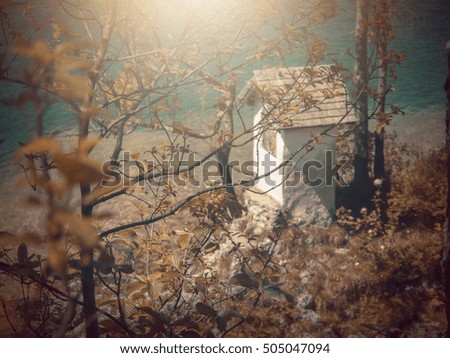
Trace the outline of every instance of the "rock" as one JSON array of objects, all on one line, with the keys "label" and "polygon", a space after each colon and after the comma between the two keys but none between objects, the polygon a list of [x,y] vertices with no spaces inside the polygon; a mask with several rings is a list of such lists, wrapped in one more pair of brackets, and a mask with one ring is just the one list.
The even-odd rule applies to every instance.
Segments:
[{"label": "rock", "polygon": [[[244,204],[247,208],[247,215],[239,220],[239,225],[242,225],[242,220],[246,221],[244,226],[245,226],[244,232],[249,232],[259,236],[265,232],[272,231],[280,211],[279,205],[271,198],[267,195],[254,193],[249,191],[245,191],[243,197]],[[234,225],[236,228],[238,225]]]},{"label": "rock", "polygon": [[303,321],[304,320],[309,321],[314,325],[318,325],[320,322],[320,317],[315,311],[308,309],[304,309],[301,313]]},{"label": "rock", "polygon": [[301,296],[297,298],[297,305],[303,309],[310,310],[316,309],[315,308],[316,304],[313,296],[309,294],[302,294]]}]

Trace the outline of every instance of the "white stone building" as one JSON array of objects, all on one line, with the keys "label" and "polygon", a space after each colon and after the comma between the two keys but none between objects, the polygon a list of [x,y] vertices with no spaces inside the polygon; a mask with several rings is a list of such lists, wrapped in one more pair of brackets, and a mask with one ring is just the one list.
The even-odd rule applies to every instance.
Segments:
[{"label": "white stone building", "polygon": [[[251,82],[251,90],[259,94],[261,108],[254,117],[255,135],[253,155],[258,176],[272,172],[256,182],[256,189],[271,196],[290,217],[294,224],[311,224],[328,225],[335,210],[335,183],[332,170],[334,166],[337,129],[338,125],[355,122],[356,118],[348,96],[346,87],[334,66],[316,66],[311,67],[271,68],[254,71],[254,76]],[[287,160],[289,164],[279,169],[275,169]]]}]

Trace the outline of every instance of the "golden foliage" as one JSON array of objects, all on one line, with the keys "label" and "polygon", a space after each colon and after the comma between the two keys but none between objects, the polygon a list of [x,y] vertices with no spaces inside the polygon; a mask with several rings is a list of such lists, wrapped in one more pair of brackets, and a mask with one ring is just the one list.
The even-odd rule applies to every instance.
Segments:
[{"label": "golden foliage", "polygon": [[40,137],[21,147],[19,151],[15,154],[15,160],[18,162],[24,158],[24,157],[29,156],[52,152],[53,153],[61,153],[61,148],[59,144],[56,140],[50,138]]},{"label": "golden foliage", "polygon": [[444,149],[430,152],[426,157],[419,160],[412,167],[396,173],[392,177],[392,189],[389,195],[389,207],[388,214],[392,225],[395,226],[400,222],[422,223],[430,227],[436,224],[442,224],[445,218],[447,186],[446,179],[446,167],[447,157]]},{"label": "golden foliage", "polygon": [[31,43],[32,44],[25,43],[12,47],[12,51],[18,54],[32,59],[47,66],[51,66],[56,59],[56,55],[51,49],[46,41],[38,40]]},{"label": "golden foliage", "polygon": [[81,154],[75,155],[76,154],[62,155],[55,155],[55,162],[59,171],[63,174],[68,184],[86,184],[97,183],[103,180],[109,179],[109,176],[102,172],[102,168],[99,163]]},{"label": "golden foliage", "polygon": [[229,223],[234,219],[241,217],[243,212],[243,208],[233,195],[229,193],[226,190],[222,189],[209,192],[198,197],[191,201],[189,205],[189,210],[193,216],[200,218],[208,218],[216,223]]},{"label": "golden foliage", "polygon": [[93,248],[97,245],[98,237],[91,224],[91,218],[83,218],[76,214],[62,211],[54,212],[52,219],[54,224],[61,226],[66,227],[70,233],[74,235],[80,242],[81,246],[89,248]]}]

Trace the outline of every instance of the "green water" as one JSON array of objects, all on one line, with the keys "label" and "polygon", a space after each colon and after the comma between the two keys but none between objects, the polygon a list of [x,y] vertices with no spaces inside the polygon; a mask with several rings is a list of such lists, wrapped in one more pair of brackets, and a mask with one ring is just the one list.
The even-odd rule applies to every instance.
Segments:
[{"label": "green water", "polygon": [[[446,97],[442,87],[445,79],[447,68],[447,60],[444,48],[446,42],[450,37],[450,0],[430,0],[426,2],[414,0],[401,0],[395,27],[397,37],[389,46],[407,57],[407,61],[397,69],[398,81],[391,84],[397,88],[395,92],[389,95],[388,102],[400,106],[403,110],[416,116],[422,112],[428,114],[423,116],[424,122],[430,117],[434,121],[444,114]],[[29,119],[32,112],[30,108],[19,111],[7,103],[9,99],[16,98],[23,88],[19,86],[0,82],[0,138],[5,140],[0,146],[0,167],[9,164],[12,153],[18,148],[18,142],[27,142],[28,134],[32,129]],[[339,2],[343,9],[338,16],[318,30],[328,38],[330,51],[351,70],[353,67],[352,59],[345,55],[346,48],[354,48],[354,40],[355,0],[343,0]],[[76,124],[76,118],[63,105],[58,103],[51,106],[44,118],[45,128],[47,132],[60,127],[69,127]],[[184,99],[183,110],[176,114],[177,120],[187,117],[190,111],[197,112],[201,111],[196,101],[190,102],[189,98],[194,98],[199,95],[191,88],[187,88],[185,93],[181,94]],[[304,58],[295,55],[288,58],[288,65],[300,66],[305,64]],[[241,84],[252,76],[252,69],[248,69],[242,75]],[[211,96],[207,113],[212,112],[213,101]]]},{"label": "green water", "polygon": [[[388,102],[398,105],[407,112],[414,112],[428,110],[434,110],[441,111],[445,109],[446,98],[443,88],[447,71],[447,59],[445,49],[445,44],[450,38],[450,0],[432,0],[426,1],[404,0],[399,2],[397,13],[394,19],[396,38],[389,44],[389,48],[406,56],[407,60],[397,68],[398,80],[390,84],[396,88],[396,92],[389,94]],[[328,23],[323,27],[322,34],[329,38],[329,45],[332,53],[336,53],[338,58],[351,69],[353,68],[353,61],[343,54],[346,48],[354,49],[354,41],[353,34],[355,15],[354,1],[341,1],[344,10],[339,16]]]}]

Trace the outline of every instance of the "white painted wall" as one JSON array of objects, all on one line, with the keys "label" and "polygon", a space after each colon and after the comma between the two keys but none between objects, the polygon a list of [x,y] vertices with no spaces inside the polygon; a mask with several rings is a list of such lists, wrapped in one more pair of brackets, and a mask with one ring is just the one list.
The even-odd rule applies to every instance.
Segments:
[{"label": "white painted wall", "polygon": [[[330,150],[335,154],[336,141],[334,137],[323,136],[316,147],[311,151],[302,150],[293,160],[292,166],[288,166],[276,171],[266,178],[259,179],[255,186],[260,190],[267,193],[292,214],[294,221],[300,223],[317,223],[327,225],[330,221],[330,216],[334,215],[335,209],[335,184],[333,180],[332,185],[325,185],[325,151]],[[260,140],[254,139],[253,159],[256,165],[255,169],[259,175],[266,173],[286,160],[299,148],[312,139],[312,135],[316,135],[322,132],[327,126],[295,128],[280,130],[276,135],[276,157],[263,148]],[[314,167],[310,169],[314,177],[322,178],[324,182],[320,186],[312,187],[304,182],[303,173],[304,164],[311,160],[315,160],[323,164],[323,168],[318,169]],[[261,109],[254,118],[254,125],[260,123],[262,113]],[[298,174],[294,180],[292,176],[286,181],[286,177],[293,168]],[[330,134],[335,135],[337,130],[332,130]],[[273,162],[269,168],[268,161]],[[268,182],[269,178],[273,183]]]},{"label": "white painted wall", "polygon": [[[335,154],[335,137],[321,137],[318,145],[311,151],[302,150],[293,160],[293,165],[295,169],[301,176],[295,179],[295,187],[292,179],[289,179],[286,183],[283,193],[285,206],[296,216],[304,216],[307,222],[314,221],[317,214],[326,215],[327,212],[333,215],[335,210],[335,185],[326,185],[325,160],[325,150],[331,150]],[[284,160],[288,160],[292,154],[305,144],[312,139],[312,135],[320,134],[326,127],[307,127],[305,128],[295,128],[282,131],[281,135],[283,140],[284,148]],[[315,166],[309,169],[313,179],[319,178],[323,179],[322,185],[313,187],[307,184],[304,177],[305,164],[312,160],[322,163],[323,167],[320,169]]]},{"label": "white painted wall", "polygon": [[[280,133],[277,133],[277,155],[276,157],[262,147],[261,142],[257,137],[254,141],[253,159],[256,165],[256,170],[258,176],[266,173],[280,165],[283,160],[283,147],[281,141],[281,137]],[[263,192],[269,191],[266,193],[276,200],[280,205],[284,205],[283,184],[282,186],[283,176],[283,170],[277,170],[264,178],[262,178],[255,183],[256,188],[257,188]],[[262,109],[254,116],[254,125],[257,125],[261,121]]]}]

